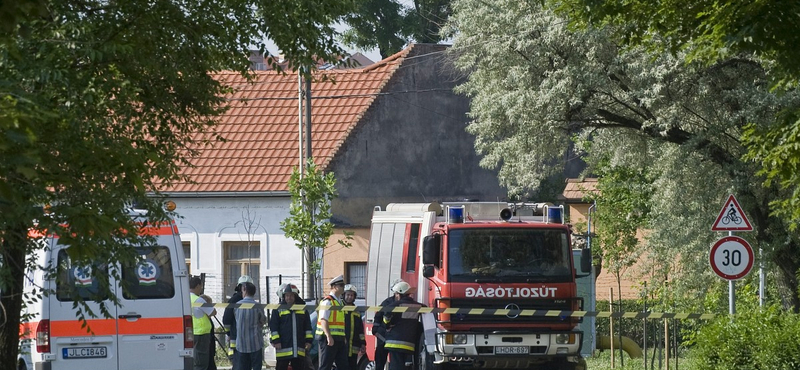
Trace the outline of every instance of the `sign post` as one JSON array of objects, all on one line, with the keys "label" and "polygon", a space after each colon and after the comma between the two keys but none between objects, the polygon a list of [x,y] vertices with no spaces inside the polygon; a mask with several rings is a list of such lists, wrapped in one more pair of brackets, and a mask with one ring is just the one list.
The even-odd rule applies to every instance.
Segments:
[{"label": "sign post", "polygon": [[[735,197],[731,193],[724,204],[711,229],[713,231],[728,231],[728,237],[721,238],[711,247],[710,262],[713,270],[722,278],[729,280],[729,314],[735,314],[735,281],[747,275],[752,267],[754,257],[752,249],[745,239],[733,236],[733,231],[752,231],[753,228]],[[760,288],[760,303],[763,305],[764,290]],[[763,272],[760,276],[760,287],[763,287]]]}]

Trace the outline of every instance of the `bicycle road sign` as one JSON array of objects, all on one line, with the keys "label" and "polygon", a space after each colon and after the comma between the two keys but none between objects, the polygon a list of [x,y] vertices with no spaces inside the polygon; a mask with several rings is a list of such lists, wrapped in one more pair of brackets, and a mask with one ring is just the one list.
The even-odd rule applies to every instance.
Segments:
[{"label": "bicycle road sign", "polygon": [[726,236],[715,242],[710,251],[709,257],[711,266],[714,272],[723,279],[730,280],[737,280],[742,278],[748,274],[751,270],[754,262],[754,254],[752,248],[746,240],[737,236]]},{"label": "bicycle road sign", "polygon": [[731,193],[723,206],[711,229],[713,231],[752,231],[753,227],[734,196]]}]

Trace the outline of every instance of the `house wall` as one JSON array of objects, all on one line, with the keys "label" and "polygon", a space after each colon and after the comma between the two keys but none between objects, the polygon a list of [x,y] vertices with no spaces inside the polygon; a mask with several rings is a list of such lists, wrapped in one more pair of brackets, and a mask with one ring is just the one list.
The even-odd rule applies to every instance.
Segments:
[{"label": "house wall", "polygon": [[386,95],[379,95],[342,146],[328,168],[336,174],[339,196],[332,204],[334,222],[344,227],[368,227],[374,205],[383,207],[392,202],[424,202],[467,199],[490,200],[504,200],[508,191],[500,186],[496,172],[481,168],[474,147],[474,137],[465,131],[469,99],[451,90],[464,79],[455,73],[445,53],[446,47],[441,45],[416,44],[383,91]]},{"label": "house wall", "polygon": [[[620,284],[618,285],[616,276],[606,268],[601,269],[601,273],[597,276],[595,284],[596,300],[608,300],[612,288],[615,302],[620,295],[620,290],[623,299],[635,299],[639,298],[639,285],[637,276],[641,267],[641,263],[637,263],[624,271],[621,275]],[[586,223],[588,212],[589,204],[581,203],[568,204],[570,220],[571,224]],[[594,248],[593,253],[600,253],[599,249]],[[642,236],[640,232],[637,236],[641,239]]]},{"label": "house wall", "polygon": [[[347,263],[358,262],[366,262],[368,253],[370,230],[369,228],[349,228],[345,229],[336,229],[334,233],[329,240],[328,246],[324,251],[324,257],[325,265],[323,271],[322,281],[326,283],[338,275],[345,275],[346,282],[349,282],[345,267]],[[345,239],[345,232],[352,232],[351,247],[346,249],[337,242]],[[360,291],[360,296],[364,293]]]},{"label": "house wall", "polygon": [[225,281],[225,245],[229,242],[243,242],[252,241],[253,245],[258,244],[259,251],[260,279],[256,282],[262,303],[268,298],[273,302],[279,282],[276,276],[281,275],[287,278],[294,277],[300,282],[302,259],[301,252],[290,239],[286,238],[280,227],[280,222],[289,216],[290,197],[252,197],[242,196],[240,197],[198,198],[175,197],[170,199],[176,203],[178,216],[176,220],[182,242],[190,244],[190,273],[194,275],[206,274],[205,293],[216,302],[225,302],[233,292],[236,281]]}]

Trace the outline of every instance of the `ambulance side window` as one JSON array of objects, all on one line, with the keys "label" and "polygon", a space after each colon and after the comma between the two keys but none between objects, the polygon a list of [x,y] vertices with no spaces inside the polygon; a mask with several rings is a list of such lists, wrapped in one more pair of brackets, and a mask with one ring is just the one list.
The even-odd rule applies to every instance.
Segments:
[{"label": "ambulance side window", "polygon": [[174,297],[175,293],[174,275],[172,267],[170,250],[166,247],[160,246],[149,248],[138,248],[137,250],[144,260],[144,261],[136,266],[127,266],[123,269],[122,274],[123,284],[128,288],[123,290],[124,299],[168,299]]},{"label": "ambulance side window", "polygon": [[108,299],[107,291],[99,292],[100,283],[98,276],[108,276],[108,268],[106,264],[98,262],[86,265],[73,264],[65,249],[60,249],[57,255],[56,296],[59,301],[74,301],[75,296],[78,296],[85,300],[103,300]]}]

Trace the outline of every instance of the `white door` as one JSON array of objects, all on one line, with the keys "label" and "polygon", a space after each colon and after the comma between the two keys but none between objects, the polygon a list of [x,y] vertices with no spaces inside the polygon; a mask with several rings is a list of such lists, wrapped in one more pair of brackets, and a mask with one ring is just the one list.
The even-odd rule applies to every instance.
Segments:
[{"label": "white door", "polygon": [[137,266],[129,266],[122,269],[122,285],[127,285],[127,292],[119,289],[121,306],[118,310],[119,370],[150,369],[184,369],[184,357],[180,357],[184,349],[184,305],[188,303],[188,286],[182,286],[182,281],[175,266],[185,263],[182,256],[178,256],[174,249],[163,246],[137,249],[145,261]]},{"label": "white door", "polygon": [[[83,265],[73,263],[67,254],[65,246],[57,245],[53,249],[51,261],[56,268],[55,294],[49,297],[50,351],[55,357],[52,370],[116,369],[117,365],[117,330],[116,319],[103,317],[100,303],[94,302],[99,290],[102,276],[107,276],[108,265],[103,261],[97,261],[93,264]],[[86,316],[86,327],[78,318],[73,303],[78,295],[87,301],[88,307],[98,318],[91,318],[90,313],[82,311]],[[99,296],[112,318],[116,317],[116,308],[106,296]],[[116,282],[110,281],[112,288]]]}]

